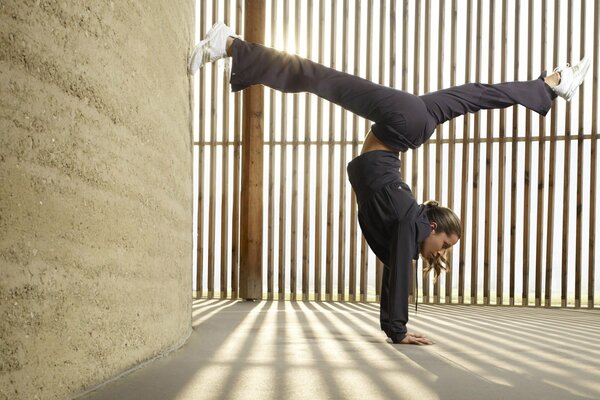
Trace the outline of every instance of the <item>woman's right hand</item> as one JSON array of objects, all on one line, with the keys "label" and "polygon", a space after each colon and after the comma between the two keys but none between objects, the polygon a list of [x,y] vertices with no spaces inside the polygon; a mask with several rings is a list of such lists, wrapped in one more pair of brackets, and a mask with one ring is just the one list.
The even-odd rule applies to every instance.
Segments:
[{"label": "woman's right hand", "polygon": [[431,341],[431,340],[422,335],[417,333],[407,332],[406,336],[404,338],[400,343],[403,344],[426,345],[430,345],[435,343]]}]

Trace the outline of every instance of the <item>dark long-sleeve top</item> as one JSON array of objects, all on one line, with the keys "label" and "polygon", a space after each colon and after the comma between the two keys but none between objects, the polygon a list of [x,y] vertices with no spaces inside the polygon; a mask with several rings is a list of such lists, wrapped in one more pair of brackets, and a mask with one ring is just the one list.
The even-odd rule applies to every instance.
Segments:
[{"label": "dark long-sleeve top", "polygon": [[420,243],[431,233],[431,228],[425,212],[425,206],[417,203],[408,185],[400,177],[400,160],[397,153],[383,150],[376,150],[362,154],[351,161],[347,167],[348,176],[357,198],[359,224],[367,242],[377,257],[390,269],[389,296],[388,302],[391,337],[396,342],[402,340],[406,333],[406,324],[408,320],[408,291],[411,274],[412,260],[418,259]]}]

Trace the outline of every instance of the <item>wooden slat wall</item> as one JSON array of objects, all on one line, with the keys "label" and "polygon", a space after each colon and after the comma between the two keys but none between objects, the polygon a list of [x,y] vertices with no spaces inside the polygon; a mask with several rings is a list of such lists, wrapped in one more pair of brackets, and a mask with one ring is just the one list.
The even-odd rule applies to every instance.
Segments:
[{"label": "wooden slat wall", "polygon": [[[469,114],[439,126],[429,142],[416,151],[401,154],[401,174],[420,203],[433,197],[456,211],[463,221],[464,233],[458,245],[447,254],[453,271],[436,282],[420,273],[422,302],[592,307],[597,303],[596,267],[597,151],[598,132],[599,10],[598,2],[545,0],[444,1],[418,0],[267,0],[267,44],[373,81],[417,94],[466,83],[534,79],[543,71],[587,55],[593,58],[592,68],[582,88],[570,103],[557,99],[546,118],[519,107]],[[265,299],[348,301],[378,301],[383,265],[368,248],[358,226],[356,201],[346,177],[346,164],[357,155],[371,123],[311,94],[284,94],[265,88],[265,191],[264,212]],[[205,67],[198,75],[197,172],[198,185],[197,244],[195,274],[195,297],[238,298],[240,231],[241,122],[242,98],[228,91],[228,72],[222,62]],[[243,0],[201,1],[198,13],[201,37],[215,21],[224,20],[242,33]],[[410,286],[411,301],[415,301],[414,281]]]}]

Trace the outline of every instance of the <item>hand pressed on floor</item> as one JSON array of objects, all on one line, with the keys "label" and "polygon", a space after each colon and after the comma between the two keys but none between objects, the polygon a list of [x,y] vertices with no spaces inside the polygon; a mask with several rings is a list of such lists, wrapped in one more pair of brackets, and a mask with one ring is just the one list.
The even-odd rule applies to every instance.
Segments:
[{"label": "hand pressed on floor", "polygon": [[428,345],[435,344],[431,340],[422,335],[417,333],[407,332],[406,336],[404,338],[400,343],[403,344]]}]

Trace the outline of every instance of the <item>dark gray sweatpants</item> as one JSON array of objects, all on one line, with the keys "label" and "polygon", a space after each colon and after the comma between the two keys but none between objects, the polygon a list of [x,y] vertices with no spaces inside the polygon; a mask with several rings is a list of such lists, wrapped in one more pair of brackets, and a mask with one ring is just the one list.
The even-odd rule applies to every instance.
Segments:
[{"label": "dark gray sweatpants", "polygon": [[403,152],[416,148],[429,139],[437,125],[468,112],[474,112],[484,109],[506,108],[518,103],[542,115],[546,115],[556,95],[543,80],[545,72],[536,80],[490,84],[470,83],[417,96],[403,91],[380,85],[359,77],[332,69],[306,59],[260,45],[236,39],[233,43],[232,52],[233,65],[230,83],[232,91],[238,91],[255,84],[262,84],[286,93],[309,92],[336,104],[362,117],[374,122],[371,128],[376,137],[394,150]]}]

